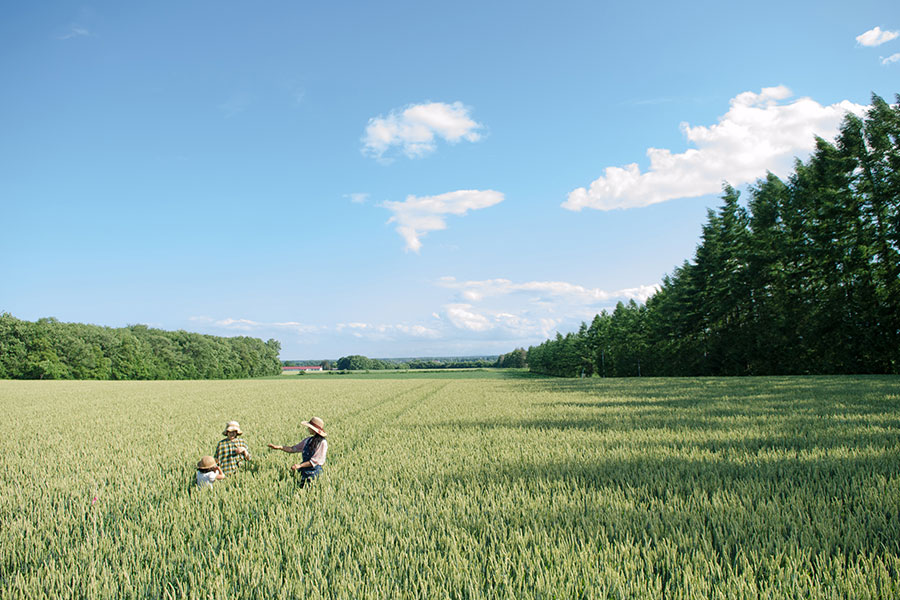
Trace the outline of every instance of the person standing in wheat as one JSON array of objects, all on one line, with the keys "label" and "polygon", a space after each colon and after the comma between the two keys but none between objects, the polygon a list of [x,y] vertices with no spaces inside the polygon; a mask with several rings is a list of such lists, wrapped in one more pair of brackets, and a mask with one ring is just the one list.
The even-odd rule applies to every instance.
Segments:
[{"label": "person standing in wheat", "polygon": [[313,434],[292,446],[284,446],[268,444],[269,449],[280,450],[289,453],[301,453],[301,462],[291,466],[291,470],[299,473],[301,477],[300,487],[310,484],[322,473],[325,462],[328,445],[326,439],[327,435],[324,429],[324,421],[317,416],[301,423]]},{"label": "person standing in wheat", "polygon": [[231,475],[237,471],[241,463],[245,460],[249,460],[251,456],[249,450],[245,441],[240,438],[242,431],[237,421],[231,421],[227,423],[224,433],[225,437],[218,443],[215,454],[215,460],[225,475]]}]

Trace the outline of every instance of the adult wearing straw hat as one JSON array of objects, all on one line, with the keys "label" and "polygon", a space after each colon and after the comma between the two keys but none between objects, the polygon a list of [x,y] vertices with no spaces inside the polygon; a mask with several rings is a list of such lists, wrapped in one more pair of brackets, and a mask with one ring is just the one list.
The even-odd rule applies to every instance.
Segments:
[{"label": "adult wearing straw hat", "polygon": [[217,446],[215,455],[215,459],[226,476],[235,473],[243,460],[249,460],[251,457],[249,450],[245,441],[240,438],[242,432],[238,421],[228,421],[223,435],[226,437],[220,441]]},{"label": "adult wearing straw hat", "polygon": [[292,470],[297,472],[301,475],[300,488],[311,482],[322,472],[326,460],[327,448],[327,435],[324,429],[324,421],[318,417],[314,417],[301,423],[310,430],[311,435],[293,446],[284,446],[268,444],[269,449],[280,450],[289,453],[301,453],[301,462],[291,466]]}]

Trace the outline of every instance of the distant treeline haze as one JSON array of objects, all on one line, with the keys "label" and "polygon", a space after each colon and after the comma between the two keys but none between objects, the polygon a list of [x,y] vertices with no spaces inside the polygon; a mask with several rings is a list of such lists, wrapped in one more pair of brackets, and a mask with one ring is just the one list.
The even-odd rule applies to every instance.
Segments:
[{"label": "distant treeline haze", "polygon": [[165,331],[141,325],[118,328],[72,323],[62,323],[52,318],[41,319],[36,322],[23,321],[5,313],[0,315],[0,378],[15,379],[108,379],[121,380],[180,379],[224,379],[276,375],[282,371],[278,356],[281,343],[273,339],[266,341],[248,337],[219,337],[179,331]]},{"label": "distant treeline haze", "polygon": [[410,359],[406,360],[369,358],[362,355],[348,355],[337,360],[334,366],[340,370],[395,370],[418,369],[448,369],[471,368],[482,368],[496,366],[496,361],[489,358],[483,357],[416,359]]},{"label": "distant treeline haze", "polygon": [[815,151],[807,162],[796,162],[795,171],[785,182],[771,174],[751,187],[746,208],[739,203],[738,192],[726,185],[718,212],[710,210],[695,257],[664,278],[662,288],[643,305],[619,303],[612,313],[604,311],[575,333],[561,335],[527,351],[529,369],[539,373],[570,377],[595,373],[607,376],[871,373],[900,373],[900,146],[900,94],[894,107],[875,95],[866,118],[847,116],[834,143],[818,138]]},{"label": "distant treeline haze", "polygon": [[413,358],[371,358],[361,355],[351,355],[342,357],[333,362],[329,360],[286,360],[281,363],[285,366],[320,366],[326,370],[334,369],[347,371],[362,370],[400,370],[441,369],[476,369],[494,367],[525,367],[525,359],[526,351],[520,348],[508,354],[497,357],[489,356],[443,357]]}]

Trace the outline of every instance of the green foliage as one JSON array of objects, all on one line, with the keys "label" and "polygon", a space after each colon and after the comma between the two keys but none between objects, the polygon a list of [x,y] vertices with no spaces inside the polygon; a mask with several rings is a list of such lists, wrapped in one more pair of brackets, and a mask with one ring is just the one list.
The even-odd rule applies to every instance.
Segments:
[{"label": "green foliage", "polygon": [[281,373],[278,355],[281,345],[275,340],[263,341],[246,337],[224,338],[180,331],[169,332],[138,325],[118,329],[73,323],[61,323],[52,317],[34,322],[23,321],[4,313],[0,315],[0,378],[19,379],[105,379],[128,380],[169,379],[219,379],[256,377]]},{"label": "green foliage", "polygon": [[412,359],[405,361],[394,359],[374,359],[359,355],[351,355],[340,358],[335,364],[337,369],[345,371],[370,370],[427,369],[449,369],[472,368],[482,368],[495,366],[495,362],[487,359],[464,358],[458,359]]},{"label": "green foliage", "polygon": [[[371,598],[611,598],[649,600],[677,598],[769,599],[900,598],[900,414],[900,379],[893,377],[564,380],[547,378],[366,380],[312,375],[300,380],[137,382],[0,382],[0,402],[5,424],[0,453],[0,597],[13,599],[76,598],[317,598],[361,600]],[[212,452],[226,420],[239,419],[254,459],[245,468],[206,491],[193,488],[196,461]],[[329,443],[328,462],[316,488],[299,490],[289,467],[297,458],[264,448],[266,443],[294,444],[307,434],[300,422],[315,414],[325,419]]]},{"label": "green foliage", "polygon": [[527,365],[527,352],[522,348],[518,348],[509,353],[499,356],[493,366],[501,368],[525,368]]},{"label": "green foliage", "polygon": [[413,369],[466,369],[468,368],[475,369],[495,366],[495,361],[487,359],[471,359],[467,358],[463,359],[448,359],[415,359],[411,360],[406,363],[406,368]]},{"label": "green foliage", "polygon": [[350,355],[338,359],[336,365],[339,370],[364,370],[377,368],[373,366],[375,362],[367,357],[360,355]]},{"label": "green foliage", "polygon": [[739,202],[738,192],[726,184],[718,211],[709,211],[693,261],[685,263],[664,279],[661,289],[642,306],[620,303],[611,314],[604,312],[579,330],[529,349],[526,362],[535,373],[571,377],[593,372],[602,376],[731,375],[855,373],[900,373],[900,104],[891,106],[875,95],[865,120],[848,115],[834,144],[817,138],[815,151],[806,163],[797,162],[795,173],[785,182],[770,174],[750,188],[746,207]]}]

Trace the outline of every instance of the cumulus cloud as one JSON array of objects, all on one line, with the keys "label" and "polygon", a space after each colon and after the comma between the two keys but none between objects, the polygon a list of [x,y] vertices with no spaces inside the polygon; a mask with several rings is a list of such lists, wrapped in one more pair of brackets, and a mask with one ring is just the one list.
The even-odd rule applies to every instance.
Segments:
[{"label": "cumulus cloud", "polygon": [[496,340],[514,340],[547,338],[561,320],[547,317],[533,318],[519,314],[477,308],[470,304],[462,303],[454,303],[445,305],[443,315],[451,326],[464,334],[474,334]]},{"label": "cumulus cloud", "polygon": [[863,33],[856,37],[856,41],[860,45],[868,47],[873,47],[878,46],[894,39],[900,36],[900,32],[896,31],[883,31],[877,26],[872,29]]},{"label": "cumulus cloud", "polygon": [[731,100],[728,112],[714,125],[693,127],[686,123],[681,123],[681,130],[688,142],[697,146],[682,153],[673,153],[667,149],[650,148],[646,151],[651,165],[645,173],[634,163],[621,167],[607,167],[602,176],[592,182],[588,188],[581,187],[571,191],[562,207],[574,211],[589,208],[604,210],[635,208],[679,198],[695,197],[720,192],[723,180],[737,186],[754,181],[770,171],[779,176],[785,176],[791,171],[795,157],[809,153],[814,148],[816,135],[829,139],[835,137],[845,113],[863,114],[866,107],[846,101],[825,107],[806,97],[789,103],[782,102],[792,95],[787,87],[763,88],[760,93],[744,92]]},{"label": "cumulus cloud", "polygon": [[214,318],[206,316],[191,316],[189,320],[210,329],[246,333],[252,332],[254,336],[265,335],[272,335],[276,336],[280,333],[290,333],[302,335],[311,334],[320,334],[332,336],[349,335],[358,339],[376,340],[437,339],[441,335],[438,329],[421,324],[375,324],[357,321],[332,324],[310,324],[293,321],[269,322],[257,321],[244,318]]},{"label": "cumulus cloud", "polygon": [[396,224],[396,230],[406,242],[406,250],[419,251],[422,244],[420,238],[432,231],[446,229],[445,216],[450,215],[464,216],[471,210],[483,209],[499,203],[504,199],[503,194],[492,190],[460,190],[439,195],[418,197],[411,195],[403,202],[386,202],[382,205],[395,214],[387,222]]},{"label": "cumulus cloud", "polygon": [[644,302],[661,288],[658,284],[640,286],[612,291],[608,291],[597,288],[586,288],[582,286],[565,282],[553,281],[536,281],[515,283],[507,279],[497,279],[461,282],[452,277],[443,277],[437,282],[440,286],[459,290],[463,298],[473,302],[481,301],[486,298],[519,293],[530,293],[536,296],[545,296],[565,299],[570,302],[585,304],[593,304],[607,302],[616,299],[633,299]]},{"label": "cumulus cloud", "polygon": [[493,326],[487,317],[472,311],[472,306],[469,304],[452,304],[445,307],[447,317],[452,324],[457,328],[480,332],[491,329]]},{"label": "cumulus cloud", "polygon": [[612,308],[613,301],[634,299],[643,302],[659,289],[659,285],[645,285],[619,290],[609,291],[556,281],[543,281],[515,282],[503,278],[474,281],[459,281],[453,277],[441,277],[435,285],[457,291],[456,300],[443,306],[442,312],[432,314],[439,322],[447,325],[460,336],[488,340],[507,340],[518,345],[530,345],[552,336],[556,330],[568,331],[577,329],[581,321],[588,321],[603,308]]},{"label": "cumulus cloud", "polygon": [[261,324],[247,319],[240,319],[226,318],[213,323],[219,327],[243,330],[250,330],[258,328],[262,325]]},{"label": "cumulus cloud", "polygon": [[351,322],[347,323],[340,323],[335,326],[335,331],[339,333],[348,333],[354,337],[360,339],[378,340],[382,341],[409,338],[417,338],[434,339],[440,337],[440,332],[435,329],[423,325],[393,324],[373,324],[358,322]]},{"label": "cumulus cloud", "polygon": [[408,106],[402,109],[392,111],[386,116],[378,116],[369,120],[363,140],[363,153],[381,159],[390,150],[395,147],[406,156],[412,158],[421,157],[434,151],[436,147],[436,138],[441,138],[453,144],[463,140],[474,142],[481,138],[479,131],[483,126],[472,119],[469,114],[469,108],[458,102],[450,104],[436,102]]},{"label": "cumulus cloud", "polygon": [[882,58],[881,63],[883,65],[887,65],[896,62],[900,62],[900,53],[896,53],[886,58]]},{"label": "cumulus cloud", "polygon": [[242,318],[233,318],[229,317],[225,318],[217,319],[206,316],[191,316],[188,320],[220,329],[241,331],[246,332],[253,332],[278,330],[287,331],[303,334],[321,331],[323,328],[319,326],[290,321],[286,322],[263,322]]},{"label": "cumulus cloud", "polygon": [[288,355],[298,353],[291,345],[303,348],[302,352],[309,352],[310,345],[332,344],[334,356],[360,353],[368,356],[447,355],[462,353],[508,352],[511,348],[535,345],[559,332],[576,331],[581,321],[589,322],[602,308],[611,309],[617,300],[645,300],[658,289],[659,285],[645,285],[610,291],[559,281],[514,281],[503,278],[480,280],[458,280],[453,277],[443,277],[435,281],[435,285],[448,291],[438,305],[405,322],[386,323],[368,320],[364,315],[341,322],[309,323],[294,321],[260,321],[238,316],[219,318],[204,316],[190,317],[200,330],[218,335],[249,335],[265,339],[273,337],[282,341]]}]

